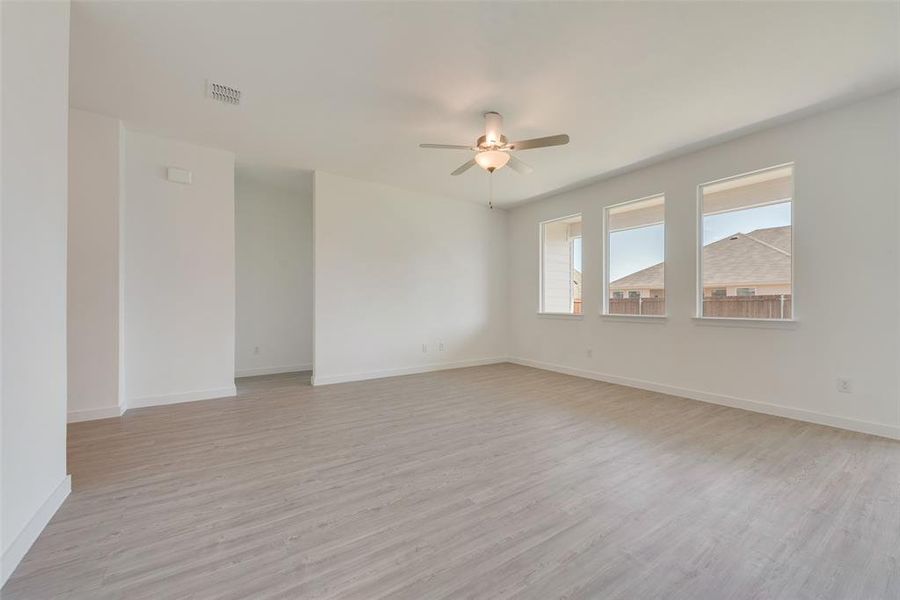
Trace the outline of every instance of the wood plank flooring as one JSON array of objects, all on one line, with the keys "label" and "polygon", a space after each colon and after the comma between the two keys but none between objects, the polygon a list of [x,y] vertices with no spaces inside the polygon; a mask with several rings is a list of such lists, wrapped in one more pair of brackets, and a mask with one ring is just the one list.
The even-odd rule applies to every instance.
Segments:
[{"label": "wood plank flooring", "polygon": [[900,599],[900,442],[516,366],[505,364],[314,388],[302,374],[239,379],[239,397],[128,411],[125,417],[69,425],[69,464],[74,490],[2,591],[2,599],[272,599],[276,598],[409,599],[467,598],[738,599]]}]

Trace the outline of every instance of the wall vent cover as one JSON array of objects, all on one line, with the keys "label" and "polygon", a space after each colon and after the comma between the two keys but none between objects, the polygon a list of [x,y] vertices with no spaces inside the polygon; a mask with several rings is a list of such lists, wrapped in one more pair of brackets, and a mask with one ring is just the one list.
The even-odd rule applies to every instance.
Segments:
[{"label": "wall vent cover", "polygon": [[226,103],[236,105],[240,104],[241,91],[232,87],[210,81],[207,81],[207,95],[211,98]]}]

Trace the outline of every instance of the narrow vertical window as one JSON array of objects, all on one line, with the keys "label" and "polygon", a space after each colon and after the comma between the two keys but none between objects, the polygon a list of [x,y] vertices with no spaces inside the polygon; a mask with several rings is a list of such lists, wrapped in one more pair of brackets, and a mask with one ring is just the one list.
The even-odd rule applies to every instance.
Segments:
[{"label": "narrow vertical window", "polygon": [[554,314],[569,314],[578,315],[582,314],[582,251],[581,214],[544,222],[540,224],[541,246],[541,287],[540,312]]},{"label": "narrow vertical window", "polygon": [[606,315],[662,316],[666,314],[665,295],[665,199],[662,195],[627,202],[606,208],[605,218],[606,256],[604,307]]},{"label": "narrow vertical window", "polygon": [[793,165],[787,165],[700,185],[701,243],[699,257],[698,316],[709,318],[773,319],[793,319],[792,250]]}]

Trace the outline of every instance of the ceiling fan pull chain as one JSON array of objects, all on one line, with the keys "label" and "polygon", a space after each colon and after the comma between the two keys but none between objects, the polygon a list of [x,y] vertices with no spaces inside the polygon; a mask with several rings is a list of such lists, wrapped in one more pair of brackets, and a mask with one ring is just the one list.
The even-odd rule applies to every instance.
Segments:
[{"label": "ceiling fan pull chain", "polygon": [[489,208],[493,211],[493,172],[489,172]]}]

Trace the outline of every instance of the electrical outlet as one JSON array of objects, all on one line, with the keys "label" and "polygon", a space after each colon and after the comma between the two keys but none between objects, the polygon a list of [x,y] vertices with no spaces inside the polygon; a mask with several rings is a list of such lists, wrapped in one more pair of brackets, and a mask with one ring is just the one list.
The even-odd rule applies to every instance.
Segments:
[{"label": "electrical outlet", "polygon": [[590,347],[586,350],[586,354],[588,358],[591,358],[593,355],[593,351]]},{"label": "electrical outlet", "polygon": [[852,381],[848,378],[839,377],[836,381],[836,386],[838,391],[842,393],[852,393]]},{"label": "electrical outlet", "polygon": [[440,352],[444,352],[445,350],[445,346],[443,341],[439,342],[439,350]]},{"label": "electrical outlet", "polygon": [[423,342],[421,349],[422,347],[422,353],[427,353],[427,344],[424,344]]}]

